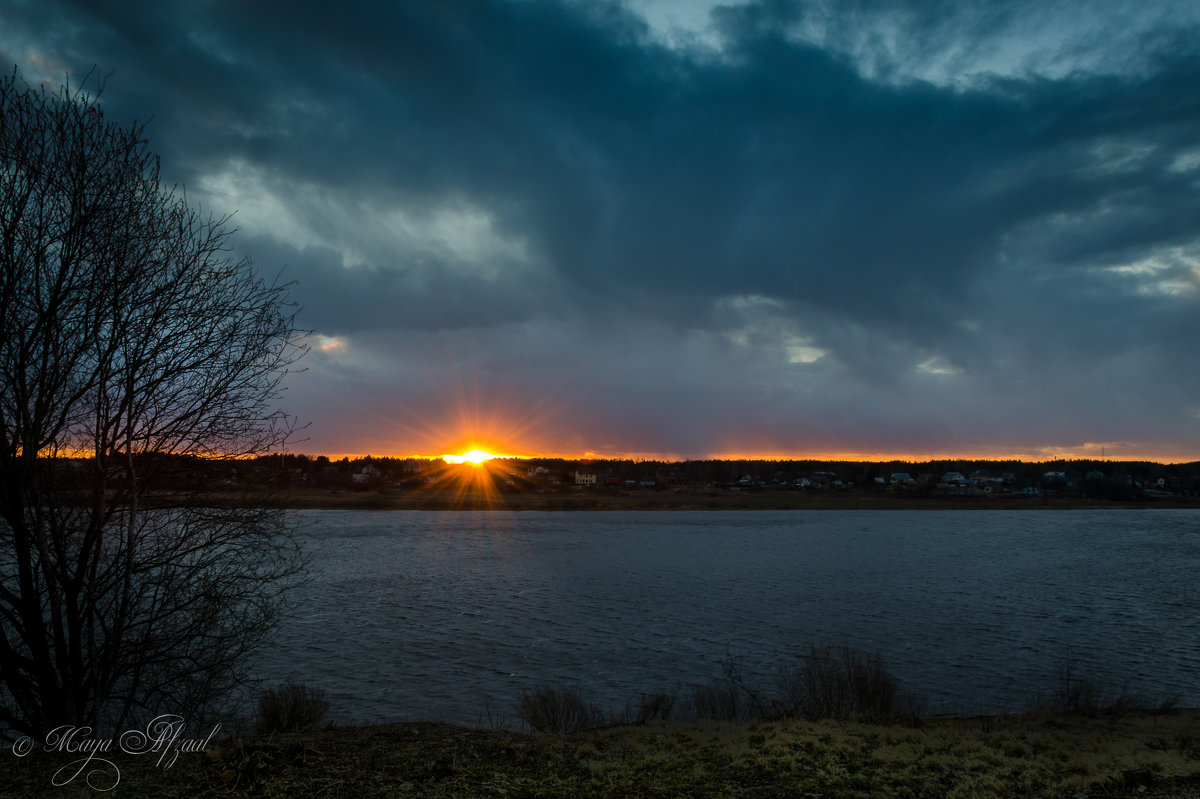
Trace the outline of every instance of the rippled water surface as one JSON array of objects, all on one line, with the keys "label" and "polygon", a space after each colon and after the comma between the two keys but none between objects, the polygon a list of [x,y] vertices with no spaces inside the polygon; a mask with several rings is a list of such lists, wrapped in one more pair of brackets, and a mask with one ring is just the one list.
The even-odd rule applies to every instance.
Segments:
[{"label": "rippled water surface", "polygon": [[905,687],[925,697],[931,712],[971,713],[1021,709],[1036,695],[1055,695],[1066,663],[1075,675],[1200,706],[1200,511],[1123,511],[573,512],[566,513],[298,511],[299,533],[314,555],[315,572],[261,670],[270,681],[295,680],[325,687],[339,721],[438,719],[474,724],[509,715],[521,691],[548,682],[574,684],[600,703],[618,707],[639,694],[710,682],[721,675],[721,663],[733,657],[748,678],[769,686],[775,673],[816,644],[850,645],[880,653]]}]

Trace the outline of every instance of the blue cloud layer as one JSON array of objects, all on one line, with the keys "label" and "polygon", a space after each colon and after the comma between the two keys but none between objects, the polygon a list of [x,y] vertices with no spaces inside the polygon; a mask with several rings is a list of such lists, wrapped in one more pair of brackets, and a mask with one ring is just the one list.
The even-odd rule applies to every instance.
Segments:
[{"label": "blue cloud layer", "polygon": [[383,4],[352,0],[332,9],[325,3],[104,4],[47,2],[7,10],[0,50],[31,81],[114,69],[103,96],[109,113],[120,119],[154,117],[149,131],[169,173],[208,208],[238,212],[239,246],[268,270],[286,262],[308,324],[340,345],[315,354],[289,399],[313,420],[311,449],[338,452],[419,450],[412,421],[434,419],[464,384],[512,412],[557,403],[554,419],[513,447],[702,455],[719,452],[1089,452],[1193,459],[1200,443],[1200,374],[1192,351],[1200,332],[1200,66],[1193,47],[1197,16],[1175,3],[1058,12],[1030,3],[806,3],[765,0],[715,8],[697,36],[671,39],[622,4],[463,0]]}]

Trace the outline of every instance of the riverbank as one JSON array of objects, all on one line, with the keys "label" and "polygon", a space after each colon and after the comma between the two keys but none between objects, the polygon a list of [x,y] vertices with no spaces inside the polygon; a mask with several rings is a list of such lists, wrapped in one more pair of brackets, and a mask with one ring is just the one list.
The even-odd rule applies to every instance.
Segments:
[{"label": "riverbank", "polygon": [[[371,797],[619,797],[640,796],[743,797],[1121,797],[1200,798],[1200,709],[1149,713],[1077,715],[1041,714],[927,721],[915,726],[801,720],[665,723],[620,726],[567,735],[539,735],[429,723],[327,728],[313,732],[210,742],[205,753],[185,753],[167,770],[152,756],[110,755],[120,775],[111,797]],[[0,752],[0,795],[17,799],[96,796],[82,775],[61,788],[50,788],[54,773],[74,757],[36,750],[23,758]],[[113,784],[113,769],[94,775],[97,788]]]},{"label": "riverbank", "polygon": [[[931,510],[1041,510],[1120,509],[1200,509],[1200,498],[1163,495],[1129,500],[1117,500],[1071,496],[1025,496],[1012,494],[944,495],[921,495],[882,491],[846,490],[814,492],[791,490],[735,491],[727,490],[671,489],[623,491],[600,488],[567,489],[559,491],[490,491],[439,487],[415,490],[394,488],[358,491],[347,489],[287,489],[272,494],[269,501],[282,507],[301,509],[443,510],[560,511],[581,510]],[[234,503],[244,500],[244,494],[216,492],[189,497],[189,502]]]}]

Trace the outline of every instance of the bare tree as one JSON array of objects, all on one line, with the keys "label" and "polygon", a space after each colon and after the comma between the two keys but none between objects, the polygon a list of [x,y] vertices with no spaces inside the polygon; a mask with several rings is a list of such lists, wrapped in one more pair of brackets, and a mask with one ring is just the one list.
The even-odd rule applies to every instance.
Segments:
[{"label": "bare tree", "polygon": [[104,83],[91,74],[80,87],[32,88],[15,72],[0,81],[0,694],[0,728],[34,736],[61,724],[120,725],[149,712],[200,713],[243,681],[248,655],[271,633],[286,590],[303,573],[303,559],[278,512],[262,507],[217,508],[147,502],[147,482],[165,453],[231,459],[270,451],[287,441],[291,422],[275,408],[284,375],[304,350],[285,285],[263,280],[248,262],[230,256],[228,219],[201,216],[172,188],[161,185],[158,163],[138,123],[124,128],[105,119],[98,99]]}]

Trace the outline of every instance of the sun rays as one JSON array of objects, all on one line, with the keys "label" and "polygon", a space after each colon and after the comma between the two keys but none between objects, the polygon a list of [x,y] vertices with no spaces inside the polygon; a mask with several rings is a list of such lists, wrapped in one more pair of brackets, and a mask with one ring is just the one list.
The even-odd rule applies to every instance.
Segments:
[{"label": "sun rays", "polygon": [[480,466],[486,462],[497,458],[498,456],[481,449],[476,448],[459,455],[448,454],[443,456],[443,460],[450,464],[456,464],[469,463],[476,466]]}]

